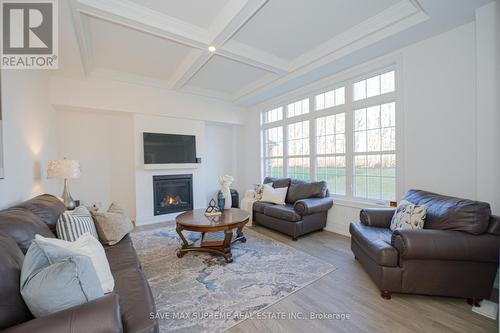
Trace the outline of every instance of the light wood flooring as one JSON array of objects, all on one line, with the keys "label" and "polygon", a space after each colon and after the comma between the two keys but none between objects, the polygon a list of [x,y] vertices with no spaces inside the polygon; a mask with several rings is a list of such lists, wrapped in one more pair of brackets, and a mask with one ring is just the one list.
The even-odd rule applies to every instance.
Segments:
[{"label": "light wood flooring", "polygon": [[355,260],[350,249],[350,238],[326,231],[314,233],[303,237],[295,242],[288,237],[262,227],[252,227],[257,231],[334,265],[337,269],[315,282],[281,300],[265,310],[269,312],[310,313],[308,312],[343,313],[350,313],[351,320],[312,320],[248,319],[227,331],[231,333],[298,332],[316,333],[321,332],[465,332],[498,332],[498,322],[474,313],[465,300],[452,298],[394,294],[391,300],[383,300],[378,289],[359,263]]}]

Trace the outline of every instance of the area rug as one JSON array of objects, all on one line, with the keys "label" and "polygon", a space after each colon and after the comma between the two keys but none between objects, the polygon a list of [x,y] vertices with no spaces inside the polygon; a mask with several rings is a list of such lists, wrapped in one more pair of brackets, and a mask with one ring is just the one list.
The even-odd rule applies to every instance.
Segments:
[{"label": "area rug", "polygon": [[[222,257],[206,253],[191,252],[179,259],[175,254],[180,242],[173,222],[155,228],[132,233],[132,237],[145,274],[150,284],[156,303],[161,332],[221,332],[248,318],[285,297],[322,277],[335,269],[332,265],[270,238],[248,228],[243,231],[247,239],[246,243],[237,242],[232,246],[233,262],[227,265]],[[186,238],[190,241],[196,240],[200,234],[185,232]]]}]

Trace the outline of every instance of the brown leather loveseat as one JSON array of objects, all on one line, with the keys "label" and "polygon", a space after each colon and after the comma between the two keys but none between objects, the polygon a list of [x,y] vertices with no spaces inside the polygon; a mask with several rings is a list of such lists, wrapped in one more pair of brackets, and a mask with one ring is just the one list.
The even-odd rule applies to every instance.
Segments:
[{"label": "brown leather loveseat", "polygon": [[404,199],[414,204],[425,205],[427,213],[424,229],[391,231],[389,227],[395,210],[391,208],[363,209],[360,214],[360,222],[354,222],[350,224],[351,248],[355,256],[363,266],[381,291],[384,298],[390,299],[392,292],[446,296],[464,298],[477,305],[481,299],[490,297],[498,267],[499,255],[500,217],[491,215],[490,205],[486,203],[446,196],[419,190],[409,190]]},{"label": "brown leather loveseat", "polygon": [[278,178],[266,177],[263,183],[266,184],[272,183],[274,188],[288,187],[288,190],[284,206],[258,201],[253,204],[253,222],[281,232],[291,236],[295,241],[300,236],[315,231],[322,230],[326,226],[328,210],[333,206],[333,199],[329,197],[327,183],[323,181],[315,182],[311,182],[286,178]]},{"label": "brown leather loveseat", "polygon": [[26,332],[58,333],[117,332],[158,332],[158,322],[150,319],[150,314],[155,312],[155,303],[148,283],[141,270],[140,263],[129,235],[115,245],[104,247],[115,281],[115,288],[114,292],[87,303],[46,316],[35,319],[24,302],[20,293],[20,274],[25,254],[36,234],[46,237],[55,237],[55,227],[59,216],[65,209],[64,205],[55,197],[48,195],[42,195],[11,208],[0,211],[0,330],[17,333]]}]

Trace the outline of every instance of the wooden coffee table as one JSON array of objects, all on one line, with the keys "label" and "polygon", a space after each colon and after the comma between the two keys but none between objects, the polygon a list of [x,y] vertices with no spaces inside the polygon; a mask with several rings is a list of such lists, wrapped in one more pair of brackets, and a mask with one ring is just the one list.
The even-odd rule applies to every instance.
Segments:
[{"label": "wooden coffee table", "polygon": [[[205,209],[198,209],[186,212],[181,214],[176,217],[176,230],[182,242],[181,247],[176,251],[179,258],[183,257],[186,252],[193,251],[198,251],[214,253],[224,256],[227,263],[232,263],[231,244],[237,241],[246,242],[246,239],[243,234],[243,229],[245,225],[249,220],[249,213],[240,209],[233,208],[229,209],[225,209],[220,216],[207,217],[204,213]],[[191,244],[187,241],[182,232],[184,230],[201,233],[201,238],[195,242]]]}]

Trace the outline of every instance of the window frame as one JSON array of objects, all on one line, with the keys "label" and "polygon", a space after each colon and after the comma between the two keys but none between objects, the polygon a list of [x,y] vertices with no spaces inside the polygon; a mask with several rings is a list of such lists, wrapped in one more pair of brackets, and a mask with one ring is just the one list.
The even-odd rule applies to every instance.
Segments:
[{"label": "window frame", "polygon": [[[402,162],[404,157],[402,147],[403,106],[401,102],[401,95],[403,90],[401,82],[401,67],[398,62],[391,61],[390,63],[378,66],[374,69],[366,69],[361,72],[355,70],[347,72],[344,80],[333,81],[331,77],[321,81],[318,88],[308,89],[305,93],[292,95],[278,103],[273,104],[265,109],[258,108],[263,112],[277,108],[283,107],[283,119],[272,123],[261,123],[261,134],[266,129],[274,127],[283,126],[283,176],[288,177],[288,125],[299,122],[309,120],[309,139],[310,179],[316,180],[317,154],[316,140],[317,136],[316,119],[341,113],[345,113],[345,139],[346,179],[346,195],[331,194],[334,198],[346,203],[350,202],[362,204],[389,206],[389,201],[381,199],[368,199],[354,196],[354,159],[356,155],[354,151],[354,110],[387,103],[395,102],[395,109],[396,119],[395,123],[396,133],[396,146],[393,152],[396,156],[395,198],[399,198],[403,192],[404,179]],[[394,91],[354,101],[354,83],[379,75],[386,73],[394,70],[395,89]],[[345,86],[344,95],[345,103],[316,111],[316,95],[337,89]],[[302,99],[309,98],[309,113],[296,116],[288,117],[287,105]],[[264,175],[263,163],[261,163],[261,175]],[[261,159],[266,158],[261,154]],[[319,157],[325,155],[320,153]]]}]

